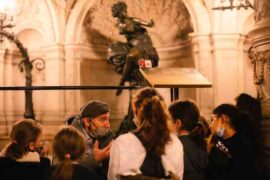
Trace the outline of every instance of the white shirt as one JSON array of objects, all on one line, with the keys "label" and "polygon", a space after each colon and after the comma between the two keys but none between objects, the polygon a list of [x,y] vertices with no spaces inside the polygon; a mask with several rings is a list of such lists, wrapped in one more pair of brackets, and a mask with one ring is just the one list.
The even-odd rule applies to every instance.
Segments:
[{"label": "white shirt", "polygon": [[[113,143],[110,152],[110,158],[108,174],[108,180],[119,180],[121,176],[141,174],[140,167],[144,160],[146,155],[146,151],[140,141],[135,135],[131,133],[127,133],[118,137]],[[171,142],[168,143],[165,148],[165,154],[161,156],[162,162],[166,175],[169,175],[169,171],[173,172],[181,180],[183,179],[184,164],[183,160],[184,156],[183,151],[183,147],[179,139],[173,134],[171,134]]]}]

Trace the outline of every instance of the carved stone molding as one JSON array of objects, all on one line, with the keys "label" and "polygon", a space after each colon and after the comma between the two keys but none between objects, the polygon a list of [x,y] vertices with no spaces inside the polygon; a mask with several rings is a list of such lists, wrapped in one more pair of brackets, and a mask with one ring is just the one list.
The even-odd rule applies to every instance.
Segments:
[{"label": "carved stone molding", "polygon": [[14,15],[19,17],[19,15],[21,19],[21,16],[27,16],[27,17],[35,15],[39,13],[40,9],[40,2],[36,0],[16,0],[16,8],[14,14]]},{"label": "carved stone molding", "polygon": [[77,2],[77,0],[52,0],[53,4],[56,8],[56,9],[63,10],[64,10],[65,14],[65,18],[66,18],[70,15],[71,11],[74,7]]},{"label": "carved stone molding", "polygon": [[270,65],[270,30],[269,32],[270,26],[270,18],[269,18],[262,20],[256,24],[254,28],[250,31],[248,35],[251,42],[251,46],[249,50],[249,57],[251,60],[252,65],[253,63],[254,82],[256,85],[258,89],[258,94],[261,99],[267,98],[270,97],[270,81],[269,76],[270,68],[269,63]]},{"label": "carved stone molding", "polygon": [[[193,31],[191,20],[189,13],[182,0],[150,0],[152,1],[139,0],[133,1],[123,0],[127,5],[128,16],[135,17],[144,20],[149,21],[153,19],[155,23],[155,27],[147,29],[156,47],[161,46],[165,46],[174,44],[181,40],[188,38],[187,34]],[[122,41],[125,39],[119,33],[118,29],[115,26],[115,22],[116,23],[111,14],[111,9],[112,5],[117,1],[113,0],[102,0],[96,2],[94,6],[89,10],[85,20],[84,21],[84,29],[82,33],[80,42],[82,43],[98,45],[107,45],[114,41],[118,40]]]},{"label": "carved stone molding", "polygon": [[255,22],[259,22],[260,21],[267,18],[270,18],[270,1],[268,0],[254,0],[254,6],[255,14],[254,19],[255,17]]},{"label": "carved stone molding", "polygon": [[[266,19],[265,19],[256,24],[252,30],[248,33],[248,36],[251,41],[252,46],[262,46],[259,44],[265,44],[266,41],[270,41],[270,30],[269,32],[270,24],[270,18]],[[265,48],[264,50],[266,50]]]},{"label": "carved stone molding", "polygon": [[[265,66],[270,63],[270,49],[265,51],[260,51],[258,52],[255,48],[251,47],[251,48],[249,51],[249,58],[251,59],[251,63],[253,66],[253,79],[254,83],[257,87],[257,89],[258,95],[260,99],[263,99],[267,97],[270,97],[270,93],[269,82],[265,80],[270,80],[265,78],[268,77],[270,71],[269,66]],[[270,44],[269,42],[269,46],[270,48]]]}]

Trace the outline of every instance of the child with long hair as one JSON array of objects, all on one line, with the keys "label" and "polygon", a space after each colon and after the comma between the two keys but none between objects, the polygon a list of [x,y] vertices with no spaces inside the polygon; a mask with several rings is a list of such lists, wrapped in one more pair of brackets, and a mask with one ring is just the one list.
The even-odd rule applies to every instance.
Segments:
[{"label": "child with long hair", "polygon": [[207,156],[207,147],[205,138],[209,135],[209,132],[206,132],[207,128],[206,129],[200,119],[201,118],[199,109],[195,103],[195,102],[189,100],[183,101],[178,101],[173,102],[170,106],[169,110],[172,116],[175,126],[176,132],[178,136],[183,145],[184,153],[184,179],[187,180],[194,180],[192,179],[200,180],[204,179],[205,174],[207,166],[208,157]]},{"label": "child with long hair", "polygon": [[50,168],[50,159],[43,157],[41,157],[38,151],[42,146],[44,141],[42,139],[42,129],[41,125],[37,122],[33,120],[22,120],[17,122],[13,125],[12,130],[10,136],[10,143],[4,148],[0,154],[0,179],[3,180],[10,179],[14,180],[21,179],[43,179]]},{"label": "child with long hair", "polygon": [[109,166],[108,179],[112,180],[129,178],[133,177],[133,178],[137,177],[137,179],[148,178],[178,179],[182,179],[183,173],[183,148],[181,143],[178,139],[172,132],[170,128],[170,118],[163,97],[153,88],[144,88],[137,93],[133,102],[133,108],[135,115],[134,121],[137,127],[136,131],[121,135],[113,142],[111,150],[111,157]]},{"label": "child with long hair", "polygon": [[55,135],[53,142],[53,150],[56,157],[59,163],[55,168],[52,175],[52,180],[78,180],[76,179],[85,180],[89,180],[89,179],[93,180],[97,179],[97,177],[95,173],[90,169],[79,164],[78,163],[77,161],[82,157],[85,152],[85,145],[83,135],[77,130],[73,127],[69,126],[64,126],[66,127],[61,128],[59,132]]}]

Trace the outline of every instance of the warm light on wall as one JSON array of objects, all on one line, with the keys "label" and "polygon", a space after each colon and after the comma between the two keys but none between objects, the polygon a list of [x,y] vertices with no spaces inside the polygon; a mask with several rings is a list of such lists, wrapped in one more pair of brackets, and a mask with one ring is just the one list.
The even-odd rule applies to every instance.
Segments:
[{"label": "warm light on wall", "polygon": [[[20,71],[25,73],[25,86],[27,87],[31,87],[32,85],[32,71],[33,67],[37,68],[39,70],[43,70],[45,67],[45,61],[41,58],[37,58],[30,60],[27,50],[23,45],[21,41],[12,32],[8,32],[7,30],[15,26],[12,24],[15,7],[16,3],[12,0],[0,0],[0,47],[2,47],[2,43],[4,42],[4,38],[5,38],[15,43],[20,52],[22,56],[22,59],[19,64]],[[24,118],[31,119],[35,119],[35,116],[33,106],[32,94],[32,90],[25,90],[25,109]],[[35,66],[32,65],[36,62]]]},{"label": "warm light on wall", "polygon": [[220,0],[220,2],[218,6],[211,9],[216,10],[227,10],[227,9],[231,10],[235,9],[240,10],[241,8],[246,9],[250,8],[254,9],[254,8],[250,1],[248,0]]},{"label": "warm light on wall", "polygon": [[[12,25],[13,18],[13,14],[15,6],[15,2],[12,0],[0,0],[0,31],[2,32],[6,29],[8,29],[14,27],[13,23]],[[2,33],[0,36],[0,41],[1,47],[2,49],[2,44],[4,41]]]},{"label": "warm light on wall", "polygon": [[15,2],[12,0],[0,0],[0,13],[8,14],[9,15],[13,15],[15,8]]}]

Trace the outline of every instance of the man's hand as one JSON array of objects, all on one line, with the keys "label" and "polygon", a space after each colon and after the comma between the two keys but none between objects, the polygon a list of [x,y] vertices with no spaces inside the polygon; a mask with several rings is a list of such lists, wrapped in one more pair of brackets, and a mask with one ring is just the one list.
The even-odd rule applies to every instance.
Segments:
[{"label": "man's hand", "polygon": [[93,154],[94,158],[98,163],[107,158],[110,156],[110,150],[112,143],[111,141],[106,147],[102,148],[104,149],[99,149],[99,142],[96,140],[94,144],[93,150]]}]

